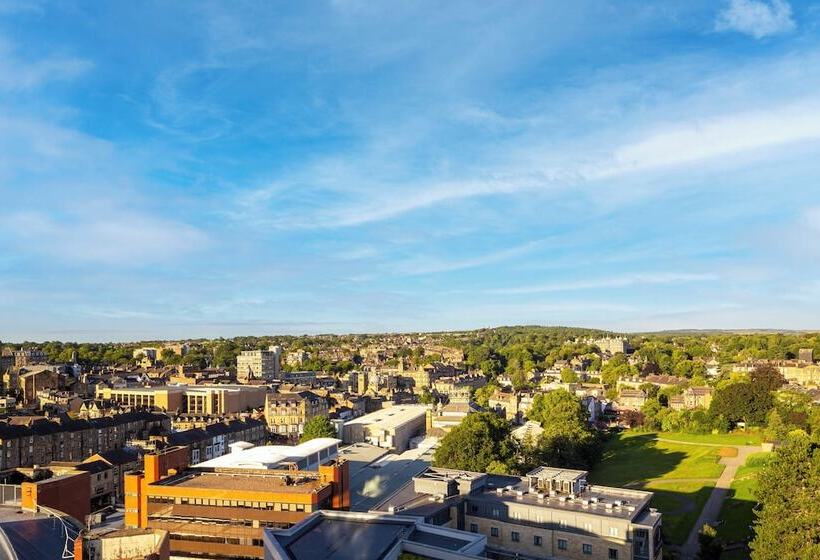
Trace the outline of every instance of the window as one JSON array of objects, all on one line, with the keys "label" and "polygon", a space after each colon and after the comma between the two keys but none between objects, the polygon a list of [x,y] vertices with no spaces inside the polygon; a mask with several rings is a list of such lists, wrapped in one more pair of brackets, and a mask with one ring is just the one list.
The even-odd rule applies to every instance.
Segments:
[{"label": "window", "polygon": [[582,553],[586,555],[591,555],[592,553],[592,545],[590,544],[586,543],[582,544]]},{"label": "window", "polygon": [[542,546],[542,537],[537,535],[533,537],[533,545],[538,547]]},{"label": "window", "polygon": [[514,542],[520,542],[520,536],[519,532],[513,531],[511,533],[511,540]]},{"label": "window", "polygon": [[499,535],[499,531],[498,527],[491,527],[491,537],[498,537]]},{"label": "window", "polygon": [[471,523],[470,526],[470,532],[472,533],[476,533],[478,532],[478,528],[477,524]]},{"label": "window", "polygon": [[557,544],[558,549],[561,550],[567,550],[567,541],[564,539],[558,539]]},{"label": "window", "polygon": [[608,551],[608,560],[618,560],[618,550],[613,548],[609,548]]},{"label": "window", "polygon": [[610,527],[609,530],[609,536],[614,537],[618,537],[619,533],[618,528],[616,527]]}]

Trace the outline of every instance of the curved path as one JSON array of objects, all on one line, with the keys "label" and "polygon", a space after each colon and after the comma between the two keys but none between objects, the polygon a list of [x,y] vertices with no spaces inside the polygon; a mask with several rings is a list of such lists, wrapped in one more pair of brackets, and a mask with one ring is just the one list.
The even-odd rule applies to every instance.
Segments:
[{"label": "curved path", "polygon": [[681,549],[681,559],[686,560],[694,559],[698,553],[699,547],[698,534],[701,527],[705,524],[714,524],[717,520],[724,501],[738,468],[744,464],[750,454],[762,451],[760,446],[710,444],[702,443],[683,442],[669,439],[656,438],[660,441],[694,445],[720,447],[735,447],[739,454],[735,457],[723,457],[720,462],[725,467],[697,520],[691,530],[687,540]]}]

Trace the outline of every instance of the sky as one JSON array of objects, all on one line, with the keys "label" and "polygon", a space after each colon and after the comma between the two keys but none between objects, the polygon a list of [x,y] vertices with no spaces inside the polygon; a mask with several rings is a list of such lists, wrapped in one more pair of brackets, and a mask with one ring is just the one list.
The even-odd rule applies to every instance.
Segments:
[{"label": "sky", "polygon": [[450,330],[517,324],[572,325],[623,331],[705,328],[820,329],[820,3],[781,0],[470,2],[336,0],[288,2],[89,2],[0,0],[0,340],[128,340],[280,334]]}]

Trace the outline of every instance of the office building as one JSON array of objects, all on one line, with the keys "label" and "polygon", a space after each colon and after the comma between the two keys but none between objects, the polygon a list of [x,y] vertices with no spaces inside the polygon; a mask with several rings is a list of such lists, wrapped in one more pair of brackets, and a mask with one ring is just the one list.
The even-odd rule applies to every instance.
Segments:
[{"label": "office building", "polygon": [[403,516],[418,517],[429,523],[451,527],[486,536],[488,552],[500,558],[523,557],[533,559],[566,560],[660,560],[662,556],[661,514],[649,507],[651,492],[592,485],[588,484],[586,471],[539,467],[523,477],[477,473],[430,467],[374,509],[374,513],[392,513]]},{"label": "office building", "polygon": [[319,509],[348,509],[350,500],[348,465],[344,460],[331,460],[319,465],[317,471],[277,470],[237,467],[187,468],[187,450],[178,447],[145,456],[145,471],[126,474],[126,526],[169,531],[171,556],[183,558],[263,558],[263,532],[266,527],[285,528],[292,526]]},{"label": "office building", "polygon": [[222,415],[243,412],[253,409],[260,408],[264,405],[266,389],[262,386],[234,385],[223,385],[191,385],[144,387],[131,387],[115,388],[104,386],[97,386],[96,398],[111,401],[125,406],[151,408],[163,411],[193,414]]}]

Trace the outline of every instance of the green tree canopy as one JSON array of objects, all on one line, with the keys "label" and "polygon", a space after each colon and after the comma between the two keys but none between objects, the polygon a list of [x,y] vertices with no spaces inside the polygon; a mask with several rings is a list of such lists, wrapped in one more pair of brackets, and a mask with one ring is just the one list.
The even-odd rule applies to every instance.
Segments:
[{"label": "green tree canopy", "polygon": [[317,438],[337,438],[338,436],[336,429],[332,422],[326,416],[317,416],[307,421],[305,424],[303,433],[300,439],[300,442],[305,442]]},{"label": "green tree canopy", "polygon": [[820,508],[817,503],[820,498],[820,447],[812,443],[805,434],[791,435],[785,445],[777,449],[758,477],[758,487],[757,496],[760,506],[754,526],[755,536],[751,544],[752,560],[807,560],[820,558]]},{"label": "green tree canopy", "polygon": [[491,412],[469,414],[460,424],[452,429],[441,441],[434,455],[434,464],[437,466],[485,473],[491,464],[496,472],[500,469],[498,463],[511,466],[515,457],[515,445],[510,435],[510,424]]}]

